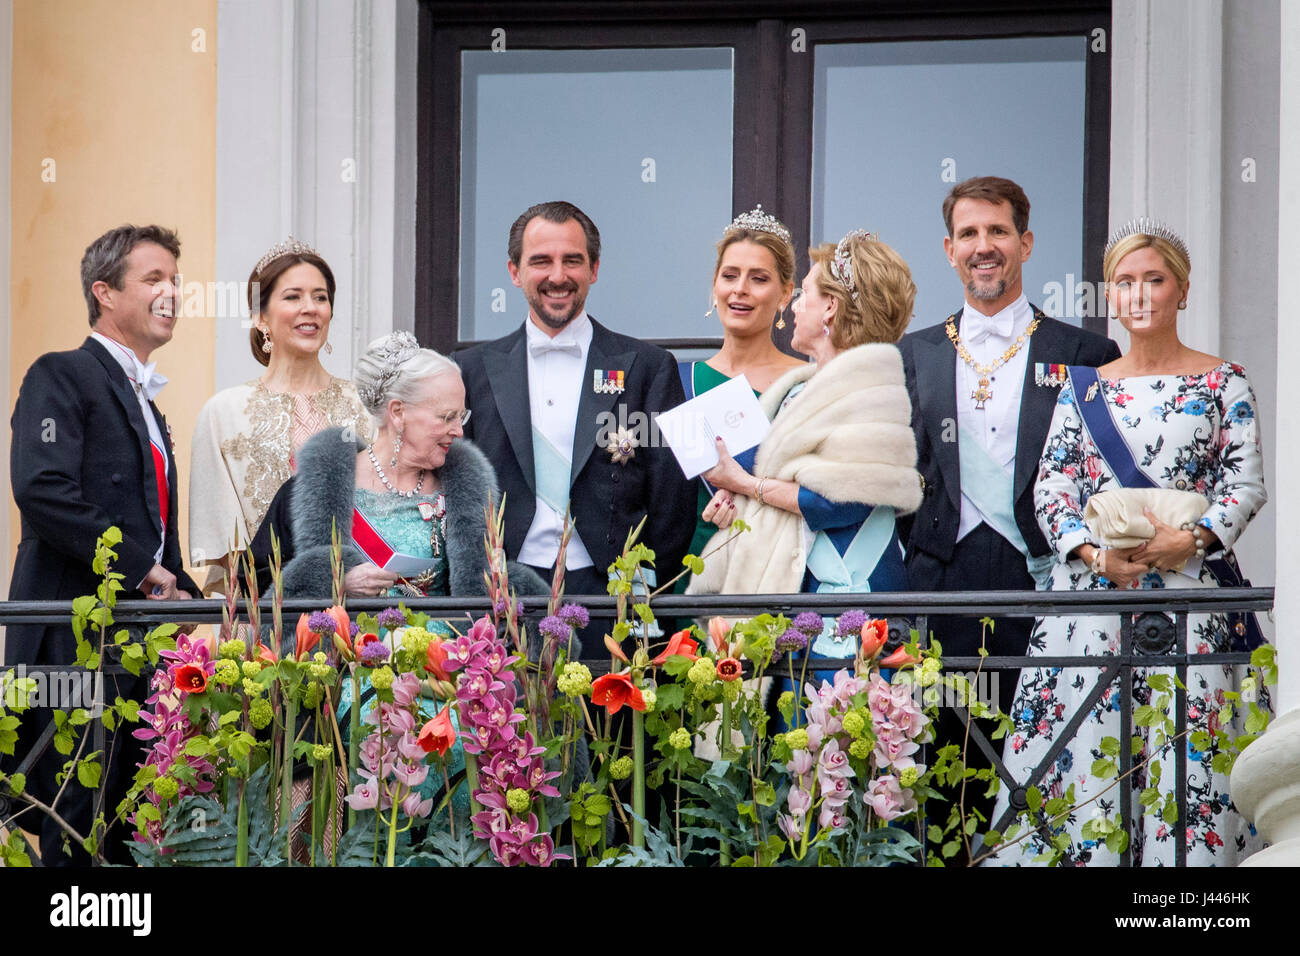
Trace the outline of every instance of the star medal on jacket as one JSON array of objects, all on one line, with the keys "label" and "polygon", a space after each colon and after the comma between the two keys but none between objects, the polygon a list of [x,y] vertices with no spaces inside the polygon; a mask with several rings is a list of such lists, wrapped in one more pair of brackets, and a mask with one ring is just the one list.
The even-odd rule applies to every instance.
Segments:
[{"label": "star medal on jacket", "polygon": [[622,428],[611,434],[606,448],[610,453],[612,463],[624,465],[634,456],[638,443],[635,433],[625,428]]},{"label": "star medal on jacket", "polygon": [[593,374],[593,390],[598,394],[622,394],[624,390],[625,370],[606,370],[594,369]]},{"label": "star medal on jacket", "polygon": [[422,519],[428,522],[432,522],[430,532],[432,553],[434,557],[441,557],[441,540],[445,537],[446,517],[446,508],[445,497],[440,491],[434,502],[422,501],[417,506]]}]

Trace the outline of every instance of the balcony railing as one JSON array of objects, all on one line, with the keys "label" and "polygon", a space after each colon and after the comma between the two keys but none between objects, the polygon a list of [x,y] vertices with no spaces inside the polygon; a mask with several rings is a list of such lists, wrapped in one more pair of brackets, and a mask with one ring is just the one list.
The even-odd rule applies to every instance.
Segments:
[{"label": "balcony railing", "polygon": [[[652,603],[658,618],[745,617],[764,612],[788,614],[811,610],[830,617],[857,608],[888,619],[891,642],[903,641],[914,628],[925,643],[931,615],[1006,618],[1116,615],[1121,617],[1120,652],[1112,655],[1034,656],[951,656],[943,658],[944,670],[999,672],[1035,667],[1094,668],[1100,678],[1026,782],[1014,779],[1001,760],[1001,746],[990,741],[974,721],[970,721],[970,740],[989,760],[1010,795],[1010,808],[990,826],[1000,831],[1026,806],[1027,783],[1039,780],[1066,747],[1108,686],[1120,681],[1120,741],[1131,739],[1133,731],[1133,668],[1171,667],[1178,677],[1173,704],[1176,736],[1186,732],[1186,686],[1188,665],[1247,664],[1252,656],[1246,651],[1189,654],[1172,650],[1186,645],[1188,615],[1241,611],[1263,613],[1273,610],[1273,588],[1212,588],[1047,592],[1013,591],[661,596]],[[152,626],[163,622],[221,624],[224,601],[136,601],[119,601],[114,610],[115,626]],[[0,624],[64,624],[72,615],[71,602],[0,601]],[[486,613],[492,609],[488,598],[425,598],[403,600],[408,609],[451,620]],[[1186,770],[1187,746],[1175,747],[1175,791],[1180,821],[1187,818]],[[617,600],[607,595],[567,595],[565,599],[584,605],[595,619],[616,614]],[[296,599],[282,602],[283,618],[289,631],[299,614],[321,609],[320,600]],[[349,599],[349,612],[376,612],[393,605],[390,598]],[[53,737],[53,721],[17,769],[26,773]],[[524,619],[534,623],[545,613],[544,598],[524,599]],[[853,666],[854,660],[816,658],[812,668],[822,672]],[[609,671],[609,656],[582,658],[594,675]],[[1130,747],[1120,747],[1119,775],[1130,773],[1135,761]],[[1130,799],[1117,800],[1123,827],[1132,835]],[[26,673],[67,673],[68,665],[26,665]],[[1186,842],[1175,840],[1175,866],[1186,866]],[[103,751],[103,724],[95,720],[95,748]],[[259,601],[263,624],[271,620],[272,602]],[[0,827],[6,824],[12,811],[0,797]],[[963,722],[968,717],[964,706],[945,702]],[[1131,866],[1131,849],[1125,849],[1120,865]],[[237,608],[239,619],[248,620],[242,600]],[[122,673],[121,668],[105,666],[106,673]]]}]

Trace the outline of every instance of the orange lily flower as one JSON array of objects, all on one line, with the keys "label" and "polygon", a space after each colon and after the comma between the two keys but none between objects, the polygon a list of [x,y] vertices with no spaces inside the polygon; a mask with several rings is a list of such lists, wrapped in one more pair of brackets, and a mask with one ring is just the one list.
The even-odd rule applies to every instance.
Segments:
[{"label": "orange lily flower", "polygon": [[444,756],[454,743],[456,738],[455,730],[452,724],[449,706],[441,709],[432,719],[425,723],[418,734],[417,741],[420,747],[427,753],[437,753],[440,757]]},{"label": "orange lily flower", "polygon": [[880,660],[880,666],[888,668],[899,668],[908,665],[914,665],[919,663],[918,659],[907,653],[905,646],[901,646],[892,653],[886,657]]},{"label": "orange lily flower", "polygon": [[729,654],[728,638],[732,628],[725,618],[719,617],[714,617],[709,620],[708,626],[709,636],[714,649],[725,657]]},{"label": "orange lily flower", "polygon": [[887,621],[879,619],[871,619],[863,624],[860,631],[861,642],[860,651],[863,660],[869,660],[877,655],[888,639],[888,630]]},{"label": "orange lily flower", "polygon": [[309,615],[305,613],[301,615],[296,628],[295,659],[302,660],[319,642],[321,636],[308,628]]},{"label": "orange lily flower", "polygon": [[606,707],[609,714],[614,714],[625,704],[637,711],[646,711],[646,705],[641,691],[632,681],[630,673],[625,671],[603,675],[592,682],[591,696],[594,704]]},{"label": "orange lily flower", "polygon": [[670,656],[683,656],[693,661],[698,659],[698,642],[690,637],[690,629],[685,629],[672,635],[665,650],[653,659],[651,663],[662,666]]},{"label": "orange lily flower", "polygon": [[446,669],[447,653],[440,638],[435,637],[429,643],[426,654],[426,670],[440,681],[450,681],[451,677]]}]

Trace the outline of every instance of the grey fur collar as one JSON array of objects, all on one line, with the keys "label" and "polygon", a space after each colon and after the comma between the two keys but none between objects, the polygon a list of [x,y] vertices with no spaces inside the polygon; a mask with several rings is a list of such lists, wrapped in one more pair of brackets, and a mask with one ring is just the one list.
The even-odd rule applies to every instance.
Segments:
[{"label": "grey fur collar", "polygon": [[[317,433],[300,448],[290,507],[295,554],[284,568],[285,597],[311,596],[326,598],[333,592],[329,557],[332,528],[336,525],[344,535],[343,560],[347,570],[367,560],[350,540],[355,488],[355,458],[363,448],[345,428],[330,428]],[[478,596],[487,593],[483,573],[488,566],[483,541],[486,531],[485,505],[498,500],[498,487],[494,470],[485,455],[471,442],[462,438],[453,444],[439,473],[448,513],[446,535],[450,593],[454,596]],[[510,582],[520,594],[549,592],[548,586],[529,569],[510,564]]]}]

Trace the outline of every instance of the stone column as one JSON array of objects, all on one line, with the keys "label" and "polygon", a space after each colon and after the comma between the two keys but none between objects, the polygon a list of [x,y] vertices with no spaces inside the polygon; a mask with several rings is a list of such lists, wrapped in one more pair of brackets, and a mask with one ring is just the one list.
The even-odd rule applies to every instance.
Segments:
[{"label": "stone column", "polygon": [[[1300,593],[1293,584],[1300,579],[1300,553],[1293,530],[1300,527],[1300,447],[1292,440],[1300,427],[1300,413],[1293,396],[1281,395],[1283,376],[1279,375],[1276,431],[1270,452],[1276,456],[1278,480],[1271,500],[1279,532],[1277,548],[1276,635],[1280,672],[1273,702],[1280,716],[1238,759],[1231,778],[1231,792],[1235,805],[1252,821],[1273,846],[1249,858],[1243,866],[1300,866]],[[1290,281],[1300,260],[1300,240],[1294,225],[1300,221],[1300,8],[1284,2],[1281,6],[1279,217],[1279,303],[1291,302]],[[1278,321],[1277,348],[1279,370],[1293,368],[1300,362],[1300,330],[1293,321]]]}]

